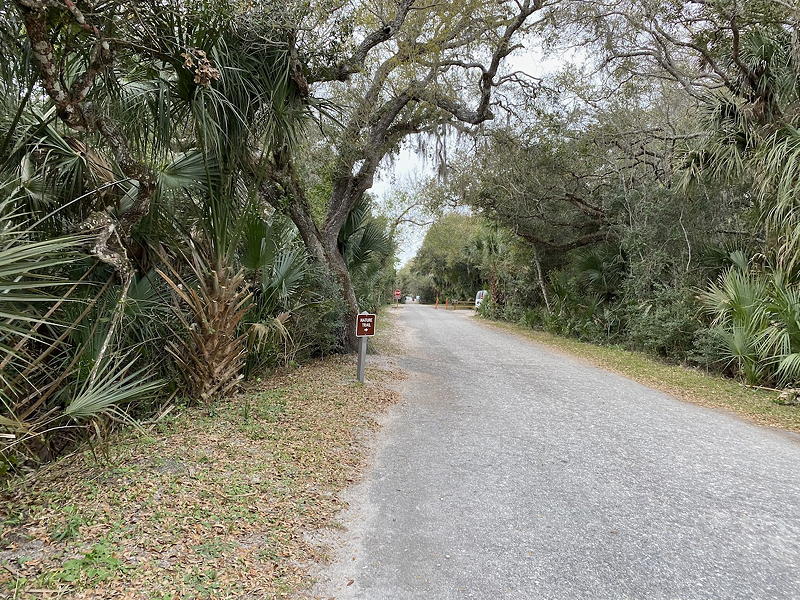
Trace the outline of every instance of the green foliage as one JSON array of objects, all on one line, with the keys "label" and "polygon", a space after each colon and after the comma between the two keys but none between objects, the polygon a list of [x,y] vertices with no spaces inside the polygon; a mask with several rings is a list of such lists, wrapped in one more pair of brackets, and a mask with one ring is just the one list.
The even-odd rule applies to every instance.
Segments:
[{"label": "green foliage", "polygon": [[302,306],[301,299],[304,286],[308,284],[310,270],[306,254],[291,223],[275,214],[267,220],[251,208],[245,215],[239,251],[247,276],[252,297],[251,306],[244,320],[247,331],[247,351],[245,374],[251,375],[265,368],[288,364],[294,360],[297,349],[291,330],[292,324],[291,319],[296,319]]},{"label": "green foliage", "polygon": [[124,363],[126,357],[122,357],[119,362],[113,363],[109,361],[102,363],[82,381],[78,379],[75,383],[75,389],[67,400],[64,411],[66,417],[79,421],[90,419],[106,414],[125,417],[121,410],[124,405],[134,399],[153,394],[159,390],[164,382],[154,381],[143,369],[132,370],[133,362]]},{"label": "green foliage", "polygon": [[433,283],[430,277],[417,274],[413,260],[399,269],[397,273],[394,287],[401,290],[404,295],[409,295],[415,297],[420,295],[420,301],[424,303],[430,303],[435,301],[435,292]]},{"label": "green foliage", "polygon": [[681,361],[704,362],[697,353],[695,342],[703,326],[698,317],[699,309],[692,289],[663,287],[655,290],[648,302],[640,304],[632,304],[627,307],[626,318],[630,347],[659,357]]},{"label": "green foliage", "polygon": [[309,271],[308,278],[301,297],[301,307],[293,329],[293,338],[297,348],[297,358],[319,355],[328,355],[342,351],[342,345],[346,308],[341,298],[336,285],[320,267],[316,266]]},{"label": "green foliage", "polygon": [[374,312],[390,298],[395,276],[394,267],[395,245],[385,219],[374,216],[370,208],[371,200],[366,194],[352,209],[339,235],[339,243],[356,291],[359,305],[362,309]]},{"label": "green foliage", "polygon": [[[422,245],[414,260],[414,271],[419,276],[429,278],[433,285],[433,292],[443,303],[446,298],[452,300],[461,300],[474,299],[476,291],[480,289],[481,278],[479,270],[468,250],[479,234],[480,224],[478,220],[472,217],[457,213],[448,213],[436,222],[427,232]],[[432,301],[427,296],[424,301]]]},{"label": "green foliage", "polygon": [[122,561],[115,555],[113,547],[109,541],[104,541],[94,545],[88,553],[81,557],[67,560],[59,570],[52,574],[48,579],[52,579],[52,583],[63,582],[82,587],[94,585],[112,578],[126,570]]},{"label": "green foliage", "polygon": [[13,378],[11,374],[22,369],[29,358],[24,348],[29,341],[42,340],[41,328],[52,325],[45,314],[59,299],[57,293],[73,283],[57,275],[59,269],[81,258],[75,251],[86,238],[77,236],[67,236],[48,239],[30,226],[20,211],[15,209],[18,190],[14,190],[10,196],[0,201],[0,360],[4,368],[0,369],[0,383],[5,384],[0,390],[0,400],[4,400],[4,391]]},{"label": "green foliage", "polygon": [[84,519],[75,506],[70,505],[63,507],[64,521],[60,527],[51,534],[51,538],[55,541],[62,541],[75,538],[79,535],[80,529],[85,523]]},{"label": "green foliage", "polygon": [[576,274],[576,281],[584,290],[588,290],[605,299],[613,299],[618,292],[625,277],[626,262],[619,249],[609,244],[589,247],[576,252],[572,269]]},{"label": "green foliage", "polygon": [[783,271],[769,269],[755,270],[740,255],[732,257],[734,264],[700,295],[703,305],[713,318],[712,331],[718,338],[720,358],[749,383],[755,384],[765,381],[794,386],[800,379],[800,369],[798,365],[800,353],[800,285],[790,282]]},{"label": "green foliage", "polygon": [[[800,112],[800,61],[798,57],[796,35],[782,21],[781,12],[790,11],[789,5],[765,7],[772,3],[749,3],[743,13],[735,17],[737,35],[735,43],[719,36],[725,43],[720,44],[717,51],[726,71],[725,85],[704,96],[705,103],[699,111],[703,127],[699,142],[687,148],[683,160],[684,183],[733,181],[745,183],[754,197],[759,219],[768,233],[763,251],[771,256],[781,268],[794,269],[800,241],[796,207],[800,183],[798,164],[800,156]],[[706,28],[718,27],[730,18],[722,6],[715,6],[710,12]]]},{"label": "green foliage", "polygon": [[[136,367],[136,352],[113,359],[99,355],[104,344],[114,332],[114,319],[103,318],[96,310],[111,299],[110,315],[120,298],[110,298],[104,287],[98,293],[83,275],[73,278],[80,270],[72,270],[86,259],[76,251],[86,240],[86,236],[49,237],[42,221],[32,224],[22,219],[22,212],[13,210],[20,197],[13,193],[0,204],[0,312],[4,319],[0,326],[1,400],[0,424],[9,434],[3,458],[4,467],[17,465],[40,441],[41,431],[72,431],[81,423],[106,415],[122,417],[125,405],[156,393],[163,383]],[[135,317],[138,306],[135,301],[126,306],[120,318]],[[95,320],[89,325],[90,315]]]},{"label": "green foliage", "polygon": [[[308,116],[325,104],[306,95],[305,82],[290,60],[288,30],[278,25],[274,6],[258,6],[244,24],[240,7],[216,0],[198,5],[141,5],[132,20],[122,4],[97,6],[86,18],[112,30],[119,47],[97,73],[87,74],[86,100],[67,110],[57,108],[46,89],[46,74],[30,54],[31,37],[14,6],[0,12],[0,53],[11,58],[0,67],[0,343],[0,462],[4,471],[53,458],[87,436],[102,434],[120,423],[148,417],[174,397],[202,396],[205,402],[233,389],[241,378],[309,356],[340,351],[345,327],[339,292],[330,275],[309,257],[294,225],[282,215],[284,189],[269,178],[309,136]],[[372,215],[368,196],[352,213],[341,240],[362,304],[372,308],[382,303],[393,278],[393,243],[386,223]],[[47,5],[42,32],[49,40],[60,84],[69,86],[94,59],[86,30],[75,26],[72,12]],[[65,114],[91,108],[91,123],[74,125]],[[153,193],[138,205],[151,184]]]}]

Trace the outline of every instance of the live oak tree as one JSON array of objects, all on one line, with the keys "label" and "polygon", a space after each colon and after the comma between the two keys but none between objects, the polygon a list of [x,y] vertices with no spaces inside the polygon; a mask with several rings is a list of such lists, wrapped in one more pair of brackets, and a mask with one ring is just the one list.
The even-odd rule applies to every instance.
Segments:
[{"label": "live oak tree", "polygon": [[[267,173],[264,198],[278,209],[286,212],[297,226],[310,254],[327,267],[339,284],[351,324],[359,306],[339,244],[339,233],[350,211],[371,186],[380,163],[410,135],[439,132],[444,128],[473,128],[495,117],[493,90],[507,83],[519,81],[521,74],[502,71],[504,61],[518,46],[518,39],[535,25],[534,16],[548,7],[544,0],[517,0],[492,3],[470,0],[433,4],[412,0],[347,3],[329,15],[333,30],[344,37],[344,46],[327,52],[318,51],[317,27],[296,32],[292,55],[296,63],[295,76],[309,95],[333,97],[343,109],[337,117],[341,127],[328,130],[332,155],[329,194],[322,219],[316,220],[304,180],[300,176],[297,158],[288,153],[276,153],[261,160],[257,167]],[[354,348],[354,332],[348,324],[347,341]]]},{"label": "live oak tree", "polygon": [[[334,115],[326,111],[340,127],[325,121],[322,125],[332,152],[329,175],[330,189],[321,218],[316,218],[309,196],[308,180],[300,176],[301,162],[289,143],[266,145],[242,132],[252,151],[240,161],[250,177],[260,181],[263,199],[289,216],[296,225],[310,255],[336,279],[351,322],[359,307],[338,236],[350,212],[371,186],[381,161],[409,135],[441,132],[445,127],[472,128],[494,117],[493,89],[522,80],[519,74],[503,72],[501,65],[531,25],[532,16],[546,8],[544,0],[504,1],[488,5],[471,0],[434,6],[411,0],[373,2],[355,2],[333,7],[321,2],[308,8],[290,3],[283,12],[268,4],[239,8],[208,4],[210,19],[227,18],[249,36],[267,30],[266,44],[283,45],[290,61],[287,82],[306,104],[319,108],[330,97],[342,108]],[[135,69],[136,61],[161,62],[167,70],[191,74],[194,86],[226,85],[218,64],[202,47],[202,39],[192,40],[170,24],[170,13],[176,25],[185,10],[180,3],[148,1],[106,4],[100,7],[56,0],[15,0],[37,69],[39,84],[55,107],[58,118],[71,129],[100,137],[130,189],[120,210],[94,212],[82,225],[95,233],[94,255],[115,267],[124,281],[131,281],[130,237],[134,227],[149,213],[157,183],[152,164],[132,149],[131,135],[108,110],[104,100],[125,68]],[[320,34],[324,31],[341,42],[329,44]],[[355,341],[348,326],[347,339],[352,346]]]},{"label": "live oak tree", "polygon": [[566,251],[601,241],[609,236],[609,229],[613,221],[602,186],[608,182],[604,176],[602,151],[588,139],[558,140],[537,135],[536,131],[527,130],[520,132],[497,130],[477,144],[473,161],[465,161],[452,169],[449,192],[457,202],[480,210],[508,228],[533,246],[554,251]]},{"label": "live oak tree", "polygon": [[611,240],[618,236],[619,221],[627,221],[633,192],[657,182],[667,186],[673,176],[672,158],[676,145],[687,138],[676,130],[686,118],[681,107],[682,98],[662,92],[659,106],[643,108],[643,104],[656,91],[650,86],[627,86],[617,99],[607,99],[602,106],[591,106],[593,91],[584,85],[572,89],[563,83],[561,94],[538,103],[537,118],[530,123],[488,129],[453,162],[448,181],[431,190],[441,201],[476,209],[513,232],[540,253],[562,253]]},{"label": "live oak tree", "polygon": [[[291,309],[316,311],[302,326],[319,327],[318,348],[335,349],[340,320],[323,294],[330,288],[311,272],[290,228],[266,204],[291,217],[311,258],[325,267],[352,315],[358,309],[352,271],[363,298],[373,298],[391,271],[392,248],[379,221],[370,217],[365,195],[382,160],[411,135],[474,129],[495,116],[500,98],[493,92],[506,85],[518,85],[522,76],[502,70],[502,64],[547,5],[543,2],[463,2],[432,5],[404,2],[294,3],[158,0],[92,2],[85,0],[14,0],[0,9],[0,76],[0,181],[3,227],[30,218],[42,227],[22,237],[53,239],[48,249],[81,242],[85,253],[71,273],[44,249],[32,264],[59,283],[83,276],[81,284],[68,285],[62,297],[19,299],[35,337],[26,328],[0,331],[0,346],[14,351],[3,356],[3,426],[21,427],[35,436],[52,418],[87,424],[146,395],[159,394],[164,382],[209,402],[231,389],[247,364],[270,364],[272,350],[256,347],[261,339],[289,332]],[[78,231],[85,235],[77,240],[58,237]],[[3,294],[3,313],[8,314],[9,295]],[[72,326],[59,329],[55,316]],[[163,356],[170,342],[173,360]]]}]

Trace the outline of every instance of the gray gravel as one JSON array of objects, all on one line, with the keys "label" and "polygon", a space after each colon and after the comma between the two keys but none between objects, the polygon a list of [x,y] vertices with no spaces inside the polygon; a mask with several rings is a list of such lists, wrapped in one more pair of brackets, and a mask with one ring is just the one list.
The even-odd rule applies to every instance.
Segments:
[{"label": "gray gravel", "polygon": [[752,425],[727,414],[686,403],[474,321],[469,314],[409,305],[399,310],[412,340],[410,353],[399,361],[412,375],[404,388],[405,402],[395,410],[379,438],[375,461],[364,483],[353,490],[348,537],[336,563],[323,574],[325,597],[377,600],[524,599],[800,599],[800,436]]}]

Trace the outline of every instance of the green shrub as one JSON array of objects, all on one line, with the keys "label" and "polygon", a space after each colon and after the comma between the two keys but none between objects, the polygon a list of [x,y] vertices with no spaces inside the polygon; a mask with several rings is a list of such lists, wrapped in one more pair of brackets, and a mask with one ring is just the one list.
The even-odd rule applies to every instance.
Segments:
[{"label": "green shrub", "polygon": [[790,280],[785,272],[768,268],[753,269],[738,251],[732,254],[733,265],[700,295],[703,306],[713,318],[711,329],[714,337],[718,342],[719,352],[725,363],[731,370],[751,384],[767,382],[790,386],[800,381],[800,284]]},{"label": "green shrub", "polygon": [[486,318],[501,318],[499,317],[496,304],[489,293],[484,298],[481,304],[478,308],[477,312],[479,316]]},{"label": "green shrub", "polygon": [[687,353],[687,362],[707,370],[720,370],[723,366],[724,360],[715,331],[711,328],[701,326],[695,331],[691,349]]},{"label": "green shrub", "polygon": [[512,302],[506,302],[499,310],[501,320],[502,319],[511,322],[517,322],[521,320],[524,314],[524,308],[519,304]]},{"label": "green shrub", "polygon": [[301,306],[296,313],[291,333],[299,355],[303,357],[332,354],[342,350],[343,345],[346,309],[335,284],[319,272],[313,272],[308,282]]},{"label": "green shrub", "polygon": [[546,310],[541,307],[531,307],[523,310],[520,318],[518,322],[522,326],[533,329],[543,327]]},{"label": "green shrub", "polygon": [[703,327],[698,317],[699,307],[691,290],[683,288],[661,288],[656,291],[652,298],[647,302],[626,307],[627,329],[629,343],[632,348],[665,358],[682,362],[687,360],[690,354],[695,350],[696,334]]}]

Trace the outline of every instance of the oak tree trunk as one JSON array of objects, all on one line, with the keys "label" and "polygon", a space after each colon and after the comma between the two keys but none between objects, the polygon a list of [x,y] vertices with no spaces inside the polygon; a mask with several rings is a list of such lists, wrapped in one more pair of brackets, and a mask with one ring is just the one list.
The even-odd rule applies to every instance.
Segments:
[{"label": "oak tree trunk", "polygon": [[359,311],[359,307],[351,277],[344,258],[339,250],[337,239],[327,239],[325,245],[325,252],[328,266],[331,273],[335,276],[346,309],[345,316],[344,342],[347,351],[357,351],[358,341],[355,332],[356,317]]}]

